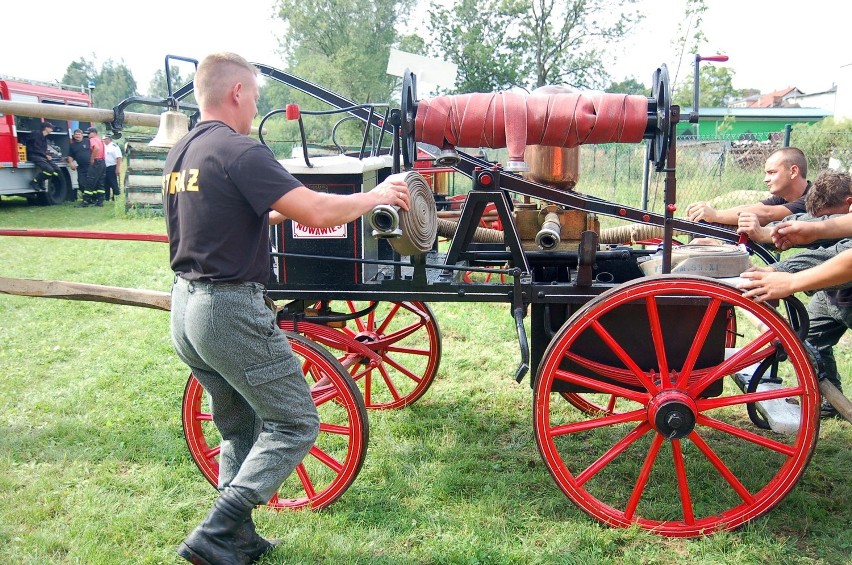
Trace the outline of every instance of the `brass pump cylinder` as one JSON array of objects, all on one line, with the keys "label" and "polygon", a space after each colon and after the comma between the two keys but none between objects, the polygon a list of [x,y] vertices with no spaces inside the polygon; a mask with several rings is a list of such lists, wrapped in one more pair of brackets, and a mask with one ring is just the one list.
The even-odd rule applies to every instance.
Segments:
[{"label": "brass pump cylinder", "polygon": [[[531,180],[557,188],[567,190],[573,190],[579,179],[579,147],[568,148],[536,145],[529,145],[525,148],[524,159],[528,166],[528,171],[522,174]],[[566,86],[541,86],[530,95],[543,94],[569,93],[574,91]]]}]

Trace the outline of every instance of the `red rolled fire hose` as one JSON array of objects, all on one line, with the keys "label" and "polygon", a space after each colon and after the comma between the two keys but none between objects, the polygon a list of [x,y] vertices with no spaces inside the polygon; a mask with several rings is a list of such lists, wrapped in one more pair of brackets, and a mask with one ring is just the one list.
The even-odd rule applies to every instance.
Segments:
[{"label": "red rolled fire hose", "polygon": [[512,92],[477,93],[437,97],[418,101],[415,123],[415,140],[441,147],[471,147],[508,148],[510,163],[522,163],[526,145],[540,145],[571,148],[584,144],[619,143],[637,143],[642,140],[648,121],[648,100],[645,96],[596,92],[546,93],[525,94]]}]

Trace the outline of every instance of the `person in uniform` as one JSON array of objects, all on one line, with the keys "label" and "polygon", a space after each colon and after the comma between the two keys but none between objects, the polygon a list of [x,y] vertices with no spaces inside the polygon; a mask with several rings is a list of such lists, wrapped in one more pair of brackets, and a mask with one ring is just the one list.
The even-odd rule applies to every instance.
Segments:
[{"label": "person in uniform", "polygon": [[74,130],[69,148],[69,153],[66,160],[70,168],[77,172],[78,189],[72,189],[70,200],[77,200],[78,196],[77,192],[84,193],[88,177],[88,172],[91,159],[91,149],[89,140],[84,135],[82,129],[78,128]]},{"label": "person in uniform", "polygon": [[46,179],[59,175],[59,169],[53,162],[48,152],[47,136],[53,132],[55,126],[51,123],[46,121],[42,123],[40,133],[33,132],[26,141],[27,155],[27,159],[35,164],[39,171],[32,180],[33,183],[40,184]]},{"label": "person in uniform", "polygon": [[97,128],[93,126],[87,130],[91,153],[90,164],[86,183],[86,187],[83,191],[83,201],[79,206],[103,206],[104,195],[105,155],[104,145],[102,141],[99,137]]},{"label": "person in uniform", "polygon": [[114,200],[114,197],[120,194],[120,186],[119,179],[122,157],[122,152],[119,146],[113,142],[112,136],[108,131],[103,137],[104,148],[105,152],[104,156],[105,162],[104,185],[104,200]]}]

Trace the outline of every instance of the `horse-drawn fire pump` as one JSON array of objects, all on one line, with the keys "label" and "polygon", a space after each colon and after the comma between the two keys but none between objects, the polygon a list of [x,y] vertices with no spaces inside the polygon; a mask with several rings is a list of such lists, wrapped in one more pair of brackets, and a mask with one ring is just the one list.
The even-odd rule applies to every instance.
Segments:
[{"label": "horse-drawn fire pump", "polygon": [[[528,94],[510,92],[417,98],[415,75],[404,76],[400,108],[358,104],[272,67],[257,65],[261,72],[329,104],[328,112],[307,112],[293,106],[268,113],[259,126],[280,113],[300,122],[314,114],[340,113],[362,121],[364,136],[360,151],[313,157],[303,142],[303,154],[281,162],[309,188],[333,192],[368,191],[392,173],[404,172],[413,197],[410,212],[381,206],[362,220],[327,230],[315,230],[290,222],[273,229],[273,261],[269,295],[277,303],[279,326],[289,333],[295,355],[300,357],[322,420],[318,442],[269,505],[278,508],[323,508],[341,496],[357,477],[368,446],[368,409],[400,409],[422,398],[436,377],[441,359],[441,333],[429,302],[505,303],[518,336],[520,359],[514,378],[531,377],[533,434],[544,464],[561,491],[593,518],[614,526],[636,526],[669,536],[695,536],[738,527],[775,507],[799,481],[813,453],[819,430],[820,391],[813,356],[803,342],[808,317],[795,297],[773,307],[743,298],[732,279],[748,266],[750,256],[728,229],[676,219],[676,137],[679,108],[671,104],[668,72],[664,65],[654,72],[651,96],[580,92],[550,87]],[[584,195],[578,190],[578,145],[592,143],[645,143],[649,164],[665,176],[665,209],[661,215]],[[218,441],[201,386],[191,375],[184,394],[183,422],[190,453],[209,482],[216,484]],[[470,176],[472,186],[453,222],[440,213],[451,203],[419,173],[418,153],[427,152],[436,165]],[[659,246],[607,240],[598,216],[617,218],[661,232]],[[509,155],[505,167],[467,153],[459,148],[505,148]],[[675,246],[674,231],[727,241],[723,246]],[[192,91],[191,83],[169,97],[178,101]],[[757,245],[750,251],[768,262],[773,257]],[[626,496],[610,485],[631,485]]]}]

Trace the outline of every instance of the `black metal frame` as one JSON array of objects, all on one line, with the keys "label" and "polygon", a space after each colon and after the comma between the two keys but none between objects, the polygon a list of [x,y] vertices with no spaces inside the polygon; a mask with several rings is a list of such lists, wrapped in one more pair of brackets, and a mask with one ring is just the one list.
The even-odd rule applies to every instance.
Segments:
[{"label": "black metal frame", "polygon": [[[663,272],[670,272],[674,230],[735,243],[740,239],[733,230],[676,219],[676,148],[675,127],[679,120],[679,107],[670,105],[667,72],[663,67],[655,72],[653,96],[649,101],[649,124],[645,134],[650,144],[649,156],[659,172],[665,172],[665,212],[658,214],[537,183],[460,151],[452,168],[474,180],[474,190],[470,192],[447,255],[433,251],[421,257],[402,258],[395,254],[392,260],[321,257],[326,260],[387,266],[380,279],[331,289],[320,280],[316,285],[280,285],[273,282],[268,285],[269,295],[276,300],[289,300],[293,306],[289,316],[298,318],[299,305],[332,300],[455,302],[501,302],[511,304],[521,349],[521,360],[515,376],[519,381],[530,368],[530,352],[523,322],[529,305],[581,305],[622,281],[595,282],[591,271],[596,264],[635,262],[638,257],[652,254],[657,250],[636,250],[623,246],[613,246],[610,250],[598,251],[593,232],[585,233],[577,252],[532,252],[523,250],[511,214],[511,202],[506,193],[537,199],[567,208],[663,227]],[[413,75],[405,83],[412,93],[403,93],[404,110],[391,110],[389,119],[378,116],[370,105],[363,105],[288,73],[266,65],[255,64],[261,74],[284,83],[364,122],[366,131],[373,126],[391,135],[393,161],[392,172],[399,172],[402,155],[409,166],[413,161],[412,124],[416,106]],[[488,203],[495,204],[505,232],[505,244],[498,249],[471,241]],[[505,283],[461,283],[460,271],[486,271],[511,275],[513,281]],[[537,269],[568,269],[567,281],[536,280]],[[761,246],[753,245],[751,250],[768,263],[774,262],[774,256]],[[173,98],[179,100],[192,92],[192,82],[174,92]],[[492,177],[487,187],[477,184],[477,175],[488,169]],[[421,149],[437,159],[440,149],[420,145]],[[508,269],[484,269],[481,265],[501,265],[510,264]],[[309,257],[291,253],[273,253],[274,257]]]}]

